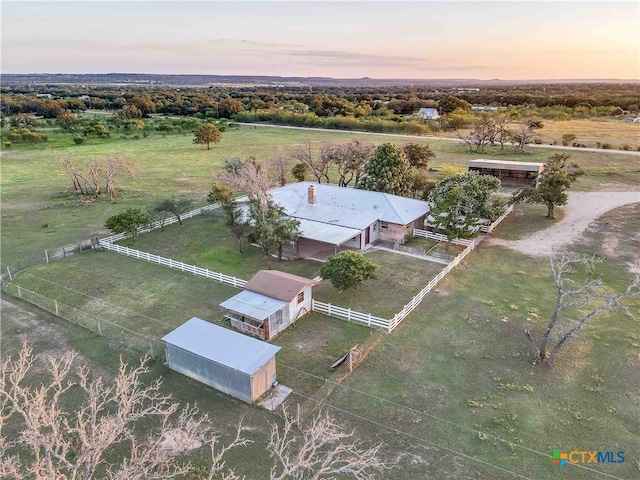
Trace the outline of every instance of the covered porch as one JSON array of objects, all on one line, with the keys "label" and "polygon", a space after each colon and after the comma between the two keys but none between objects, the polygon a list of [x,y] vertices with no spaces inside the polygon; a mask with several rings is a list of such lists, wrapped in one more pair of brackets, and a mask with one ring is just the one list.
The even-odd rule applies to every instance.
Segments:
[{"label": "covered porch", "polygon": [[269,323],[269,319],[283,310],[287,303],[270,297],[246,290],[245,290],[221,303],[220,306],[228,310],[224,317],[230,321],[232,327],[242,332],[259,337],[264,340],[270,339]]}]

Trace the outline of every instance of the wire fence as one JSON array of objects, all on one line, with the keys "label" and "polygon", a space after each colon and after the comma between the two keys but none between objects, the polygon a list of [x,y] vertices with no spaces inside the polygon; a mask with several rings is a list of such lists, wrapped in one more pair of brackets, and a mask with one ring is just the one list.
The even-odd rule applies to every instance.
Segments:
[{"label": "wire fence", "polygon": [[109,315],[99,311],[88,311],[74,307],[32,291],[14,283],[9,283],[4,287],[4,292],[34,305],[76,325],[81,326],[98,334],[113,343],[138,351],[155,359],[157,358],[164,359],[164,344],[157,338],[148,336],[112,321],[106,319]]},{"label": "wire fence", "polygon": [[322,407],[333,390],[347,378],[353,371],[357,365],[361,363],[372,350],[380,343],[382,336],[378,334],[372,334],[361,344],[356,346],[349,351],[343,363],[337,367],[333,373],[326,379],[324,384],[312,395],[306,399],[303,403],[298,405],[297,410],[297,422],[300,423],[306,419],[317,409]]}]

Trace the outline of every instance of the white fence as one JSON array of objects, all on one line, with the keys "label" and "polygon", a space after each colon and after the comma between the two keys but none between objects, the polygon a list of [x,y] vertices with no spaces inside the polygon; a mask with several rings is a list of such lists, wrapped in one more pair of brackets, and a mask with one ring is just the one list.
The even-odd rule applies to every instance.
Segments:
[{"label": "white fence", "polygon": [[450,263],[435,277],[407,304],[406,304],[402,310],[395,315],[392,319],[388,321],[388,331],[390,332],[394,330],[404,319],[410,313],[421,303],[423,299],[437,284],[441,280],[445,277],[447,273],[460,263],[464,257],[470,253],[475,247],[475,241],[472,241],[462,253],[461,253]]},{"label": "white fence", "polygon": [[225,284],[238,288],[242,288],[246,285],[247,281],[239,278],[212,271],[192,265],[166,258],[156,255],[107,242],[100,240],[100,244],[104,249],[135,258],[165,266],[185,272],[191,273],[211,279],[213,279]]},{"label": "white fence", "polygon": [[352,310],[348,308],[339,307],[331,304],[312,300],[312,310],[331,316],[344,319],[355,322],[361,323],[371,327],[371,326],[391,331],[389,327],[390,320]]},{"label": "white fence", "polygon": [[[445,242],[449,240],[446,235],[436,233],[428,231],[417,229],[413,229],[413,237],[420,237],[435,240],[440,242],[444,241]],[[454,239],[450,242],[457,245],[468,246],[474,244],[474,240],[460,239]]]},{"label": "white fence", "polygon": [[484,225],[480,227],[480,231],[488,234],[492,232],[494,228],[498,225],[511,213],[513,209],[513,205],[509,205],[505,211],[505,213],[489,225]]},{"label": "white fence", "polygon": [[[142,227],[137,230],[137,234],[143,234],[159,228],[179,222],[175,216],[168,218],[163,221],[157,221],[145,227]],[[217,204],[211,204],[185,213],[180,216],[181,220],[189,219],[207,212],[215,210],[220,206]],[[100,243],[114,243],[128,237],[129,235],[125,233],[121,233],[100,239]]]}]

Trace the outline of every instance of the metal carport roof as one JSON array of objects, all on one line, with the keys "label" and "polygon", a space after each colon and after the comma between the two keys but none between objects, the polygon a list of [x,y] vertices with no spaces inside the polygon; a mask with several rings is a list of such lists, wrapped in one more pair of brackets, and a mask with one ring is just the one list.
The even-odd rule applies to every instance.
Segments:
[{"label": "metal carport roof", "polygon": [[300,227],[301,237],[322,242],[329,243],[335,245],[340,245],[361,234],[361,230],[320,222],[298,218],[296,218],[300,223]]},{"label": "metal carport roof", "polygon": [[167,343],[217,363],[240,371],[249,375],[253,375],[279,351],[280,347],[276,346],[210,323],[194,317],[162,338]]}]

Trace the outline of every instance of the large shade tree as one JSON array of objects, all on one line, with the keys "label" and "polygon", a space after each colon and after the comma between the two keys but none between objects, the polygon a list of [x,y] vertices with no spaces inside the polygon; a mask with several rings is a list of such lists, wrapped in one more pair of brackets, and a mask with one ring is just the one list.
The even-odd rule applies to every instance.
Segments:
[{"label": "large shade tree", "polygon": [[570,155],[565,153],[559,153],[554,155],[546,163],[543,171],[538,178],[538,184],[534,187],[529,186],[522,189],[513,195],[514,202],[538,203],[547,205],[547,218],[554,219],[554,207],[567,204],[568,197],[566,190],[584,173],[575,162],[569,162]]},{"label": "large shade tree", "polygon": [[377,147],[372,157],[364,168],[364,173],[356,185],[356,188],[393,194],[403,196],[410,196],[412,188],[411,166],[407,160],[403,151],[395,145],[388,143],[384,143]]},{"label": "large shade tree", "polygon": [[497,218],[504,210],[504,204],[493,195],[501,187],[501,181],[495,177],[486,175],[479,175],[474,172],[467,172],[448,176],[436,184],[429,197],[432,206],[429,212],[428,223],[445,234],[448,240],[444,251],[448,251],[452,240],[459,238],[470,238],[476,235],[483,220]]},{"label": "large shade tree", "polygon": [[210,150],[210,143],[219,143],[222,137],[222,134],[216,126],[210,123],[205,124],[196,130],[193,142],[197,144],[205,144],[208,150]]}]

